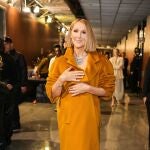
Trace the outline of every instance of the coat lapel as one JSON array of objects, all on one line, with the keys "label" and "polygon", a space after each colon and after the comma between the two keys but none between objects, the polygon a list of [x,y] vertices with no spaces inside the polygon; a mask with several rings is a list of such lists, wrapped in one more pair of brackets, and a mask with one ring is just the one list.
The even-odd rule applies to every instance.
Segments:
[{"label": "coat lapel", "polygon": [[94,78],[94,77],[97,73],[99,70],[99,63],[97,62],[100,62],[99,55],[97,52],[90,52],[88,55],[88,57],[87,66],[85,71],[89,81]]},{"label": "coat lapel", "polygon": [[[88,54],[88,58],[87,65],[85,71],[85,75],[83,79],[80,81],[84,81],[83,82],[89,81],[94,78],[94,77],[97,73],[99,69],[99,63],[97,62],[100,62],[99,54],[96,52],[89,52]],[[75,61],[72,48],[67,48],[66,52],[64,56],[67,60],[68,65],[69,64],[76,69],[80,70],[82,69],[78,67]]]},{"label": "coat lapel", "polygon": [[67,48],[67,49],[64,56],[67,60],[67,63],[76,68],[78,68],[74,58],[73,51],[73,49],[71,48]]}]

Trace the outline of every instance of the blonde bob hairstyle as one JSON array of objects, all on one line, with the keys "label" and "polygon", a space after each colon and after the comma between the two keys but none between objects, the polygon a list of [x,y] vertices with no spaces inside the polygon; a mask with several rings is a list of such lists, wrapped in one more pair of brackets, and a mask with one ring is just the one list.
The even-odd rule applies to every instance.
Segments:
[{"label": "blonde bob hairstyle", "polygon": [[87,39],[85,45],[85,51],[88,52],[96,51],[96,42],[94,34],[91,26],[87,20],[85,19],[77,19],[71,23],[70,28],[66,37],[66,41],[67,47],[73,47],[73,45],[71,37],[71,33],[74,26],[77,22],[81,22],[82,23],[86,26],[87,34]]}]

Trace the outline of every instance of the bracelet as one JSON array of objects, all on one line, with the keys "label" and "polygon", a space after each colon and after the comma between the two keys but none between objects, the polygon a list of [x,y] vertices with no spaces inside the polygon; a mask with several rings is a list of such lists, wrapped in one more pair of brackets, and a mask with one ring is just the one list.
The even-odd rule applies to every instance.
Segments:
[{"label": "bracelet", "polygon": [[60,84],[57,84],[57,87],[62,87],[64,85]]},{"label": "bracelet", "polygon": [[62,83],[58,81],[57,86],[58,87],[60,88],[64,85]]}]

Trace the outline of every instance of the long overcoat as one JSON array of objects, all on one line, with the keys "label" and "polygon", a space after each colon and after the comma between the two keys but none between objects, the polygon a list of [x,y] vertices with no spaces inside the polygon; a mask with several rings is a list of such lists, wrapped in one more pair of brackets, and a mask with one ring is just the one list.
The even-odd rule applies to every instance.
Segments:
[{"label": "long overcoat", "polygon": [[[68,88],[72,85],[77,83],[75,82],[68,82],[64,83],[62,92],[61,96],[54,99],[52,97],[51,88],[58,78],[65,70],[71,66],[73,67],[73,70],[83,70],[78,67],[75,61],[72,48],[68,48],[64,56],[58,57],[53,64],[48,76],[46,86],[46,91],[49,98],[52,102],[59,101],[57,107],[57,112],[58,124],[60,139],[60,150],[100,150],[100,104],[101,98],[95,95],[88,93],[81,94],[76,96],[72,96],[68,92]],[[108,99],[111,97],[114,90],[114,78],[113,69],[111,63],[107,59],[96,52],[88,52],[88,58],[87,65],[84,71],[86,75],[80,81],[91,85],[97,87],[103,87],[106,91],[106,96],[102,99]]]}]

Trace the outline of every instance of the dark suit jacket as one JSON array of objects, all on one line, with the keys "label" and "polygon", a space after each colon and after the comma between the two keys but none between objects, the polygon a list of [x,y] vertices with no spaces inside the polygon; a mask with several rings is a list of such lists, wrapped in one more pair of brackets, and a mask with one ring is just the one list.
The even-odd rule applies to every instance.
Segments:
[{"label": "dark suit jacket", "polygon": [[133,72],[134,79],[138,81],[141,81],[141,72],[142,68],[141,70],[142,66],[142,57],[137,55],[135,56],[134,57],[131,63],[130,68],[130,72]]},{"label": "dark suit jacket", "polygon": [[13,49],[11,50],[10,50],[9,54],[13,59],[15,62],[15,69],[16,73],[15,80],[15,84],[16,84],[20,86],[26,86],[27,84],[27,65],[24,57],[23,54],[22,54],[18,52],[14,49]]},{"label": "dark suit jacket", "polygon": [[124,58],[124,63],[123,74],[125,78],[127,76],[127,72],[128,62],[128,58]]},{"label": "dark suit jacket", "polygon": [[15,70],[14,72],[15,66],[15,65],[14,61],[10,55],[6,54],[2,51],[0,51],[0,56],[2,60],[2,63],[0,69],[0,104],[5,103],[9,100],[10,103],[10,98],[8,98],[8,96],[10,92],[11,91],[7,88],[7,84],[12,84],[14,87],[14,82],[16,74]]}]

